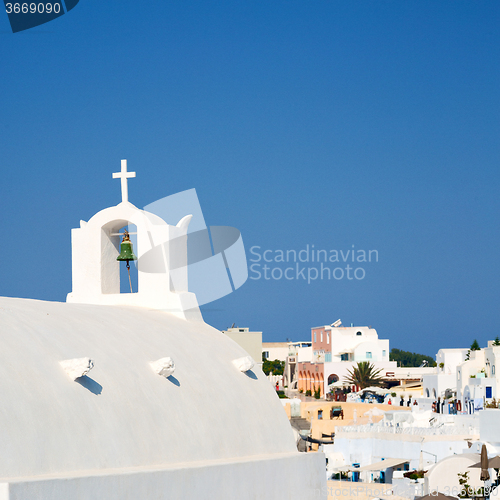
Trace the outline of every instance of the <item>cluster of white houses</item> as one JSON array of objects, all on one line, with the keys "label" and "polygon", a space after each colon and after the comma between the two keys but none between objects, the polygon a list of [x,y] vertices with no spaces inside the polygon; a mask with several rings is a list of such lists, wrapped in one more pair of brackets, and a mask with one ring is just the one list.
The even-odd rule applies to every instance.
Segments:
[{"label": "cluster of white houses", "polygon": [[327,478],[354,481],[333,483],[342,496],[353,497],[363,490],[368,498],[386,498],[391,495],[412,500],[423,495],[442,493],[454,497],[464,494],[462,481],[466,481],[469,496],[483,495],[481,488],[485,487],[491,499],[500,498],[497,473],[490,468],[490,481],[481,480],[480,458],[483,444],[490,459],[500,455],[500,409],[494,407],[500,396],[497,366],[500,361],[500,342],[489,340],[487,347],[478,350],[464,349],[440,349],[436,356],[436,367],[401,368],[389,359],[389,341],[380,339],[372,327],[342,327],[335,324],[311,328],[311,342],[263,343],[263,358],[284,360],[286,369],[283,384],[292,389],[319,391],[324,398],[333,389],[340,387],[349,370],[359,361],[370,361],[392,387],[386,394],[384,402],[389,402],[391,392],[398,392],[408,401],[410,392],[418,403],[410,406],[366,405],[353,402],[304,402],[310,405],[303,413],[311,423],[311,437],[326,436],[325,430],[334,418],[333,407],[337,405],[342,409],[342,420],[335,420],[333,443],[319,440],[319,449],[327,456]]},{"label": "cluster of white houses", "polygon": [[472,405],[477,409],[500,399],[500,382],[496,367],[500,364],[500,342],[492,340],[488,341],[488,346],[479,350],[459,349],[440,349],[436,356],[437,367],[400,368],[396,362],[389,360],[389,339],[379,339],[375,328],[363,326],[342,327],[339,321],[333,324],[311,328],[311,340],[302,342],[262,343],[262,351],[265,359],[273,360],[277,359],[285,362],[284,385],[305,393],[319,391],[321,397],[325,397],[335,386],[339,386],[353,366],[362,361],[370,361],[390,385],[411,390],[414,396],[431,402],[435,401],[454,400],[459,401],[459,408],[472,410]]}]

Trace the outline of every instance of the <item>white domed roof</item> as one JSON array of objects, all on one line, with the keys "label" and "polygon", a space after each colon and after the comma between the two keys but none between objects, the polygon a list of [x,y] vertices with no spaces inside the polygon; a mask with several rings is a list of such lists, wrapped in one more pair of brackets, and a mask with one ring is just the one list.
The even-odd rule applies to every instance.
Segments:
[{"label": "white domed roof", "polygon": [[[199,321],[186,321],[164,312],[137,307],[60,303],[0,297],[0,444],[0,479],[70,472],[223,460],[296,452],[292,431],[278,398],[259,367],[248,373],[238,372],[232,360],[248,355],[243,349],[219,331]],[[62,360],[90,357],[95,365],[87,376],[73,381],[59,364]],[[175,373],[168,379],[153,372],[149,363],[170,356],[176,365]]]}]

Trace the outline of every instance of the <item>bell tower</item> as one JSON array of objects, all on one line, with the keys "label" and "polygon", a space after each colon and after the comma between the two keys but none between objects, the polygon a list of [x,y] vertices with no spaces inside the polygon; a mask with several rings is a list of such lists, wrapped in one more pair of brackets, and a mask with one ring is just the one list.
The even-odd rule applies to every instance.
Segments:
[{"label": "bell tower", "polygon": [[[192,216],[188,214],[180,220],[176,226],[169,225],[161,218],[151,213],[139,209],[128,201],[128,179],[136,176],[135,172],[127,172],[127,161],[122,159],[120,172],[113,174],[113,178],[121,178],[122,202],[115,206],[103,210],[94,215],[88,222],[80,221],[80,228],[72,229],[72,292],[67,295],[67,302],[109,305],[136,306],[165,311],[187,320],[202,320],[196,297],[193,293],[188,292],[187,257],[187,229]],[[137,265],[138,290],[133,293],[120,293],[120,245],[124,234],[119,232],[121,228],[132,225],[136,227],[136,245],[133,250],[137,258],[131,265]]]}]

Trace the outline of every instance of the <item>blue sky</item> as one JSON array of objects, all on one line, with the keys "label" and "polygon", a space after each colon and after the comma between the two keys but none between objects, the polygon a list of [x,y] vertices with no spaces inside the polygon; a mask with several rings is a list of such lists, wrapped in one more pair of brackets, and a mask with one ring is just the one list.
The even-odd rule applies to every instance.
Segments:
[{"label": "blue sky", "polygon": [[0,16],[1,69],[0,88],[0,202],[3,218],[0,295],[63,301],[71,288],[70,229],[103,208],[120,202],[119,182],[111,179],[124,157],[138,177],[129,183],[130,201],[141,207],[167,195],[195,187],[208,224],[233,226],[240,230],[249,256],[249,248],[299,250],[315,244],[315,249],[377,249],[379,261],[363,264],[367,276],[362,280],[250,280],[233,294],[203,307],[205,321],[220,329],[235,324],[263,331],[265,341],[310,339],[310,328],[342,319],[344,324],[371,325],[394,347],[433,355],[441,347],[468,347],[476,337],[482,347],[499,333],[499,118],[500,4],[495,1],[376,1],[354,2],[326,0],[222,1],[101,2],[82,0],[72,11],[58,19],[28,31],[11,34],[6,13]]}]

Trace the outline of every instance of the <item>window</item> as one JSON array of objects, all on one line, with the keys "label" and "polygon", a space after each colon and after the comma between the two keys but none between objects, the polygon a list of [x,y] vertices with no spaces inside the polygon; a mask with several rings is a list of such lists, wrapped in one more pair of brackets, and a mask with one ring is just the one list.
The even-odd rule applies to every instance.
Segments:
[{"label": "window", "polygon": [[327,352],[326,354],[325,352],[325,362],[331,362],[332,360],[332,354],[331,352]]},{"label": "window", "polygon": [[327,344],[331,343],[330,342],[330,332],[327,332]]},{"label": "window", "polygon": [[328,385],[329,385],[338,381],[339,379],[338,375],[334,374],[330,374],[328,378]]},{"label": "window", "polygon": [[360,332],[359,330],[356,334],[357,336],[361,336],[362,334],[361,330]]},{"label": "window", "polygon": [[323,410],[318,410],[318,420],[322,420],[323,418]]},{"label": "window", "polygon": [[491,370],[492,375],[495,375],[495,365],[492,365]]},{"label": "window", "polygon": [[347,353],[343,353],[345,354],[341,354],[341,361],[348,361],[349,357],[349,354]]},{"label": "window", "polygon": [[386,355],[386,350],[383,350],[382,353],[382,357],[384,357],[385,359]]},{"label": "window", "polygon": [[320,334],[320,341],[322,344],[323,340],[323,331],[321,331]]},{"label": "window", "polygon": [[366,358],[368,359],[372,359],[372,353],[370,352],[366,352]]},{"label": "window", "polygon": [[488,386],[486,386],[486,397],[487,399],[492,398],[492,387]]},{"label": "window", "polygon": [[316,332],[314,332],[314,341],[316,344],[316,338],[317,340],[316,333]]},{"label": "window", "polygon": [[269,351],[264,351],[263,354],[265,359],[268,359],[269,357]]}]

